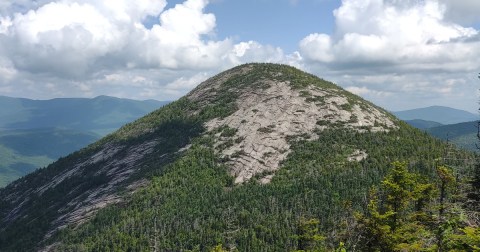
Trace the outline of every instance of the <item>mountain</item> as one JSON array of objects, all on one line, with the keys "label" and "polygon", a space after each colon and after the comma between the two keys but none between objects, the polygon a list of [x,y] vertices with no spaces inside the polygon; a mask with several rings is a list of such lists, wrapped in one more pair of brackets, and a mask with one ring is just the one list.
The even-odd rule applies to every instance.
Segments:
[{"label": "mountain", "polygon": [[[396,160],[406,161],[411,170],[428,177],[436,177],[436,165],[446,148],[444,143],[406,124],[384,110],[344,90],[332,83],[289,66],[269,64],[245,64],[221,73],[202,83],[186,96],[127,125],[84,149],[71,154],[0,189],[0,251],[208,251],[225,249],[243,251],[291,251],[308,247],[308,242],[324,239],[316,233],[323,232],[327,243],[337,245],[347,237],[354,212],[366,212],[371,186],[378,185]],[[470,153],[458,151],[452,154],[464,158],[473,157]]]},{"label": "mountain", "polygon": [[420,129],[425,129],[442,126],[442,124],[437,122],[432,121],[428,121],[419,119],[416,119],[412,120],[406,120],[405,122],[414,127]]},{"label": "mountain", "polygon": [[455,124],[447,125],[426,129],[426,131],[432,135],[441,139],[446,140],[462,148],[473,151],[477,151],[478,139],[476,135],[477,133],[477,129],[478,121],[470,121],[472,122],[467,122]]},{"label": "mountain", "polygon": [[84,98],[60,98],[49,100],[33,100],[21,98],[15,98],[0,96],[0,129],[27,129],[50,128],[61,128],[72,129],[86,132],[89,131],[101,135],[106,135],[126,123],[134,120],[168,103],[154,100],[140,101],[104,96],[100,96],[92,99]]},{"label": "mountain", "polygon": [[462,110],[447,107],[439,106],[430,106],[432,107],[421,108],[403,111],[393,112],[394,115],[403,120],[410,120],[421,119],[421,120],[437,122],[443,124],[452,124],[464,122],[473,121],[478,119],[478,115]]},{"label": "mountain", "polygon": [[[447,140],[460,148],[472,151],[478,151],[477,147],[478,143],[477,135],[477,116],[466,111],[458,110],[446,107],[435,106],[435,107],[398,112],[394,113],[401,119],[405,120],[405,122],[414,127],[425,131],[434,136],[443,140]],[[409,120],[405,118],[429,118],[444,122],[453,123],[451,124],[443,125],[435,121],[430,121],[418,119]],[[444,118],[441,121],[440,118]],[[464,121],[466,120],[472,120],[470,121]],[[458,121],[462,121],[459,124]]]},{"label": "mountain", "polygon": [[151,100],[139,101],[102,96],[91,99],[77,98],[65,98],[49,100],[34,100],[1,96],[0,98],[0,187],[40,167],[46,166],[59,158],[80,149],[97,140],[126,123],[136,119],[158,108],[168,103]]},{"label": "mountain", "polygon": [[38,168],[46,166],[56,160],[61,156],[65,156],[94,142],[101,137],[95,134],[63,129],[26,129],[24,130],[14,130],[0,131],[0,187],[4,187],[10,182],[33,171]]}]

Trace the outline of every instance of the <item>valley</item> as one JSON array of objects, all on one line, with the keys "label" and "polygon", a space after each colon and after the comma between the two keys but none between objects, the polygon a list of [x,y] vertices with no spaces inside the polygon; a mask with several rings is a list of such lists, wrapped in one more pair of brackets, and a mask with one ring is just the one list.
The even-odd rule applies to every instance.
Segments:
[{"label": "valley", "polygon": [[478,140],[476,136],[478,132],[478,120],[479,116],[466,111],[464,111],[447,107],[435,106],[423,108],[412,110],[395,112],[395,114],[412,126],[425,131],[431,135],[438,138],[449,142],[461,148],[471,151],[478,151]]},{"label": "valley", "polygon": [[15,98],[0,96],[0,149],[0,188],[6,186],[10,182],[27,174],[41,167],[45,167],[59,158],[85,147],[122,126],[124,124],[140,117],[168,103],[156,101],[139,101],[102,96],[91,99],[73,98],[61,98],[49,100],[33,100],[21,98]]}]

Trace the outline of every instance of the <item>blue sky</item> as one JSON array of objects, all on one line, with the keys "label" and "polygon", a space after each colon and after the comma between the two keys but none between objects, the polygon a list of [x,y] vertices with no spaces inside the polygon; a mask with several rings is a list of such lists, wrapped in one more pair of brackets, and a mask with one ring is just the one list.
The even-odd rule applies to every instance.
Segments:
[{"label": "blue sky", "polygon": [[108,95],[136,99],[174,100],[185,94],[208,77],[239,64],[250,62],[272,62],[292,65],[331,81],[385,108],[393,111],[434,105],[443,105],[473,111],[477,111],[480,64],[480,0],[242,0],[143,0],[139,1],[123,0],[18,0],[0,2],[0,95],[41,99],[60,97],[90,97]]},{"label": "blue sky", "polygon": [[211,4],[206,10],[216,14],[218,24],[217,26],[218,36],[223,37],[236,36],[237,41],[254,40],[264,44],[268,44],[281,47],[287,53],[291,53],[298,50],[298,42],[313,31],[332,34],[334,26],[334,21],[332,13],[334,9],[341,5],[339,0],[314,0],[302,1],[276,0],[248,0],[244,1],[232,0],[224,0]]},{"label": "blue sky", "polygon": [[[230,37],[237,41],[253,40],[265,44],[277,46],[281,48],[287,53],[292,53],[298,49],[298,42],[313,31],[332,34],[333,33],[334,25],[333,11],[341,5],[341,1],[337,0],[247,0],[240,1],[235,0],[217,0],[210,3],[205,9],[206,12],[214,13],[216,18],[217,23],[214,36],[217,38],[226,38]],[[143,23],[148,27],[159,23],[158,17],[150,17]],[[179,0],[168,1],[167,8],[173,8],[177,4],[181,4],[185,1]]]}]

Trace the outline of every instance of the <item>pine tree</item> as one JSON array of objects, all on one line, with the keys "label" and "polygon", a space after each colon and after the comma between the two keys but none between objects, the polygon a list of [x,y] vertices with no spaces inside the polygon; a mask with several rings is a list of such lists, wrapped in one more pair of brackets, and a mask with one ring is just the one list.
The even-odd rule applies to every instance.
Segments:
[{"label": "pine tree", "polygon": [[384,192],[386,196],[385,205],[387,211],[391,211],[393,214],[391,215],[390,224],[392,231],[395,231],[398,225],[399,219],[402,217],[403,213],[410,201],[414,196],[413,192],[417,182],[414,174],[408,172],[406,163],[398,162],[399,161],[392,163],[393,167],[389,174],[382,182],[382,187]]},{"label": "pine tree", "polygon": [[357,231],[361,237],[359,250],[364,251],[391,251],[395,250],[406,251],[414,251],[431,246],[431,244],[424,243],[430,239],[431,234],[426,227],[422,224],[423,216],[423,210],[432,197],[434,189],[433,185],[428,183],[423,183],[417,174],[411,173],[407,170],[407,164],[403,162],[393,162],[392,168],[382,182],[381,191],[372,190],[371,194],[371,198],[368,208],[367,215],[357,214],[356,217],[358,222]]},{"label": "pine tree", "polygon": [[299,222],[297,233],[295,237],[298,242],[298,251],[323,251],[324,247],[324,243],[325,237],[321,235],[319,231],[319,226],[320,222],[317,218],[306,219],[302,217]]}]

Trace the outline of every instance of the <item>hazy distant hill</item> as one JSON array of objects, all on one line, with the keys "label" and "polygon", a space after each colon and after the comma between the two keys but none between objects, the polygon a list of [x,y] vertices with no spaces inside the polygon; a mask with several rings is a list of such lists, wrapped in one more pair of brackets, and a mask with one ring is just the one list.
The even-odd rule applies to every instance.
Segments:
[{"label": "hazy distant hill", "polygon": [[93,133],[83,132],[72,130],[48,128],[50,129],[34,129],[14,130],[0,131],[0,187],[4,186],[11,181],[29,173],[37,168],[46,166],[60,157],[82,148],[99,139],[101,137]]},{"label": "hazy distant hill", "polygon": [[168,103],[154,100],[140,101],[104,96],[100,96],[92,99],[82,98],[61,98],[49,100],[35,100],[0,96],[0,187],[5,186],[7,182],[11,181],[30,172],[39,167],[46,166],[60,157],[86,146],[118,128],[125,123],[133,121]]},{"label": "hazy distant hill", "polygon": [[476,120],[480,117],[478,115],[471,113],[467,111],[441,106],[430,106],[432,107],[421,108],[409,110],[394,112],[392,113],[399,118],[406,121],[408,120],[421,119],[421,120],[437,122],[443,124],[452,124]]},{"label": "hazy distant hill", "polygon": [[477,150],[476,145],[474,144],[478,144],[478,140],[476,136],[477,130],[477,121],[473,121],[469,122],[465,122],[456,124],[446,125],[430,128],[425,130],[432,135],[441,139],[448,140],[453,143],[460,147],[470,150]]},{"label": "hazy distant hill", "polygon": [[448,140],[452,143],[462,148],[474,151],[477,151],[476,144],[478,144],[478,140],[476,136],[477,130],[477,121],[480,117],[472,113],[465,111],[447,107],[435,106],[404,111],[394,112],[395,115],[412,126],[426,131],[436,137],[444,140]]},{"label": "hazy distant hill", "polygon": [[427,129],[429,128],[442,126],[442,124],[437,122],[432,121],[428,121],[419,119],[416,119],[412,120],[406,120],[405,122],[412,126],[417,128],[420,129]]},{"label": "hazy distant hill", "polygon": [[23,129],[46,128],[64,128],[94,132],[101,135],[104,135],[113,131],[127,122],[132,121],[168,103],[154,100],[140,101],[104,96],[100,96],[92,99],[82,98],[60,98],[49,100],[34,100],[19,98],[15,98],[0,96],[0,129]]}]

